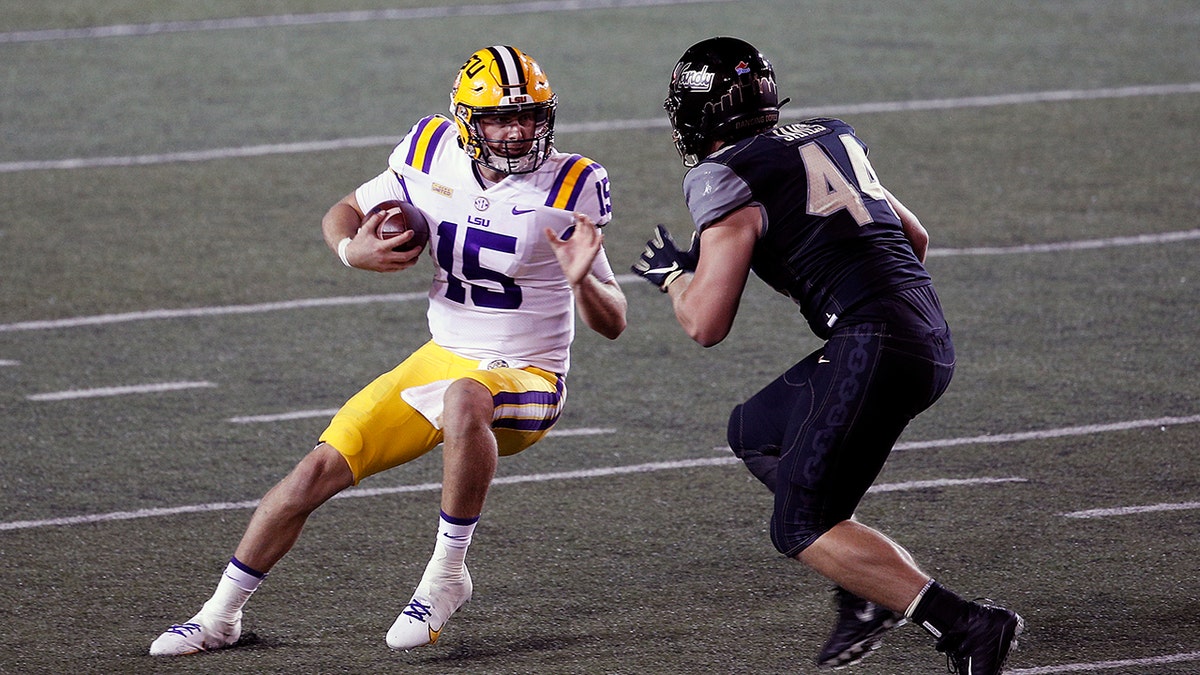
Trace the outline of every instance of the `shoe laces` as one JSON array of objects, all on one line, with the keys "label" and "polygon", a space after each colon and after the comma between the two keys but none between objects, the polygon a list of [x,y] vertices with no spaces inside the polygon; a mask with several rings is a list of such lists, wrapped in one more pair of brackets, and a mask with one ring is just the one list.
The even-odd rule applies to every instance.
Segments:
[{"label": "shoe laces", "polygon": [[165,632],[173,633],[185,638],[190,636],[190,634],[202,631],[202,627],[198,623],[190,622],[189,623],[179,624],[174,624]]},{"label": "shoe laces", "polygon": [[432,611],[432,607],[414,598],[402,613],[415,619],[422,622],[427,621],[430,616]]}]

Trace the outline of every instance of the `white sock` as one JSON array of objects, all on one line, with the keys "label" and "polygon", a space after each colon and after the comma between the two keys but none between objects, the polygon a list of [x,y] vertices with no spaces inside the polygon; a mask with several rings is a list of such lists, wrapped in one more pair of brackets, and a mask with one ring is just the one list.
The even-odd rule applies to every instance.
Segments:
[{"label": "white sock", "polygon": [[466,519],[455,518],[447,515],[443,512],[439,520],[439,527],[433,556],[427,568],[445,574],[456,575],[461,574],[467,550],[471,542],[478,518]]},{"label": "white sock", "polygon": [[262,582],[266,575],[253,570],[232,557],[225,570],[212,597],[206,603],[200,612],[216,619],[231,623],[238,619],[244,606],[252,594]]}]

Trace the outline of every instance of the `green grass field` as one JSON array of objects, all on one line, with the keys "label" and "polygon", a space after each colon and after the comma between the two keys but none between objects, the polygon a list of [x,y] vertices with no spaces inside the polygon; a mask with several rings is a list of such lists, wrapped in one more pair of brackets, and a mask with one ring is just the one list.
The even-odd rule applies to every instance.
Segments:
[{"label": "green grass field", "polygon": [[[563,432],[502,463],[469,558],[476,592],[434,648],[391,654],[382,637],[416,584],[434,543],[439,453],[368,480],[318,511],[297,546],[248,605],[240,648],[168,661],[145,655],[150,642],[170,623],[187,619],[210,594],[258,498],[310,448],[332,408],[427,339],[422,299],[431,263],[394,276],[348,272],[322,244],[318,220],[329,205],[383,168],[390,147],[419,116],[444,110],[452,77],[467,55],[485,44],[516,43],[542,63],[560,97],[558,146],[604,163],[613,179],[616,218],[605,234],[612,265],[624,275],[656,221],[686,229],[679,164],[660,108],[671,66],[689,44],[718,33],[749,38],[773,59],[791,117],[817,112],[846,118],[867,142],[882,182],[920,215],[934,241],[929,263],[954,329],[960,365],[948,395],[911,425],[858,516],[904,543],[931,574],[968,597],[987,595],[1022,612],[1028,625],[1011,672],[1197,673],[1200,669],[1200,501],[1200,40],[1200,8],[1193,2],[667,2],[574,9],[571,2],[195,2],[0,2],[0,205],[0,673],[808,673],[832,623],[830,584],[774,552],[767,534],[770,497],[723,449],[727,411],[819,344],[787,301],[753,281],[731,337],[708,351],[687,340],[658,290],[626,276],[630,327],[616,343],[579,331]],[[852,673],[941,673],[945,665],[922,630],[906,626]],[[400,16],[369,21],[196,23],[201,21],[384,9]],[[70,398],[55,393],[161,383],[197,385],[168,392]],[[105,36],[97,27],[148,26],[141,35]]]}]

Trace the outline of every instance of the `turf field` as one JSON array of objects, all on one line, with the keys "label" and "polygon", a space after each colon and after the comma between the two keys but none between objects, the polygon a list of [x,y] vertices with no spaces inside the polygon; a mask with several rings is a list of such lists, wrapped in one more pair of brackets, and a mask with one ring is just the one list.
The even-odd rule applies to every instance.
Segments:
[{"label": "turf field", "polygon": [[[655,221],[686,231],[678,162],[660,108],[671,66],[689,44],[718,33],[749,38],[775,61],[788,117],[835,114],[859,129],[883,182],[921,217],[933,237],[929,262],[954,329],[961,366],[946,397],[911,426],[858,516],[902,541],[932,575],[966,596],[989,596],[1022,612],[1029,628],[1011,662],[1012,673],[1200,673],[1200,338],[1200,6],[1188,1],[933,2],[548,2],[63,0],[49,4],[0,0],[0,408],[0,673],[806,673],[832,622],[829,584],[773,551],[766,531],[770,497],[723,449],[727,411],[817,345],[789,303],[753,281],[730,339],[705,351],[683,336],[659,291],[625,273]],[[334,407],[426,339],[423,300],[431,263],[394,276],[347,271],[322,244],[317,223],[328,206],[382,168],[391,146],[420,115],[445,110],[451,77],[468,54],[490,43],[517,43],[542,63],[560,97],[558,146],[600,160],[613,177],[616,217],[605,236],[629,299],[629,330],[615,343],[580,331],[560,433],[502,464],[469,559],[477,590],[434,648],[391,654],[382,637],[415,586],[434,542],[439,453],[367,481],[317,512],[299,543],[248,605],[242,648],[168,661],[145,655],[151,640],[170,623],[187,619],[209,595],[257,500],[310,447]],[[941,673],[944,665],[923,631],[907,626],[852,673]]]}]

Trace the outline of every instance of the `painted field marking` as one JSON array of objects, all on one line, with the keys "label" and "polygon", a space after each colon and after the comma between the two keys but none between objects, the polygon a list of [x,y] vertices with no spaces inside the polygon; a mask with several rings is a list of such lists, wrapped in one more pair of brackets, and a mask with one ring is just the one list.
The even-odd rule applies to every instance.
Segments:
[{"label": "painted field marking", "polygon": [[1150,96],[1191,94],[1200,93],[1200,82],[1177,83],[1073,90],[1058,90],[934,99],[926,99],[891,102],[873,102],[803,109],[798,109],[791,113],[782,110],[781,118],[802,118],[826,115],[840,115],[976,108],[1032,104]]},{"label": "painted field marking", "polygon": [[1200,652],[1191,652],[1163,656],[1084,663],[1077,663],[1005,670],[1010,675],[1048,675],[1064,673],[1092,672],[1122,668],[1150,666],[1195,661],[1200,661]]},{"label": "painted field marking", "polygon": [[1105,508],[1062,513],[1058,515],[1070,518],[1081,519],[1088,519],[1171,511],[1192,510],[1200,509],[1200,502],[1183,502],[1181,503],[1164,503],[1152,505]]},{"label": "painted field marking", "polygon": [[337,408],[330,409],[310,410],[301,410],[282,413],[247,416],[240,416],[227,419],[228,422],[238,424],[261,423],[316,418],[328,418],[333,416],[337,412]]},{"label": "painted field marking", "polygon": [[554,429],[548,432],[547,436],[554,437],[577,437],[614,434],[618,430],[611,428],[595,428],[581,427],[579,428],[564,429],[560,430]]},{"label": "painted field marking", "polygon": [[[236,502],[226,502],[113,512],[101,514],[0,523],[0,531],[119,521],[194,513],[254,509],[260,500]],[[672,461],[556,472],[496,477],[492,485],[506,485],[604,477],[689,468],[728,465],[740,463],[735,457]],[[1010,482],[1023,482],[1024,478],[1004,478],[944,479],[892,484],[882,484],[871,487],[871,491],[884,492],[927,489],[931,487],[979,485]],[[336,495],[331,499],[351,499],[411,493],[440,491],[442,483],[423,483],[421,484],[374,488],[353,487]]]},{"label": "painted field marking", "polygon": [[[0,324],[0,333],[60,329],[113,324],[138,321],[210,317],[325,307],[358,305],[375,303],[425,301],[429,295],[425,292],[328,297],[239,305],[214,306],[168,310],[163,309],[47,320],[37,320]],[[930,256],[998,255],[1016,253],[1096,249],[1110,247],[1170,243],[1188,240],[1200,240],[1200,229],[1193,230],[1091,240],[1005,247],[992,247],[945,249],[939,254],[936,249],[929,251]],[[621,274],[616,277],[620,284],[636,283],[639,278],[633,274]]]},{"label": "painted field marking", "polygon": [[[1065,437],[1153,427],[1163,427],[1200,422],[1200,415],[1177,417],[1166,417],[1026,432],[900,443],[896,445],[897,451],[988,443],[1000,443]],[[509,484],[606,476],[695,467],[735,464],[740,460],[730,455],[716,458],[697,459],[496,478],[493,484]],[[257,501],[153,509],[60,519],[0,523],[1,530],[149,517],[218,510],[253,508]],[[941,479],[874,485],[869,492],[885,492],[1010,482],[1027,482],[1023,477],[1001,478]],[[1200,502],[1180,503],[1098,509],[1058,514],[1066,517],[1082,519],[1167,511],[1200,509]],[[38,400],[57,400],[89,396],[167,390],[189,386],[216,386],[209,383],[174,383],[45,394]],[[369,489],[355,488],[339,494],[335,498],[363,497],[440,489],[440,482],[416,485]],[[240,418],[230,418],[230,422],[254,422],[286,420],[317,416],[330,416],[337,411],[332,410],[306,411]],[[558,431],[550,434],[565,437],[616,433],[612,428],[578,428]],[[729,448],[719,446],[713,450],[730,452]]]},{"label": "painted field marking", "polygon": [[428,299],[427,292],[402,293],[305,299],[274,302],[165,310],[152,310],[51,320],[31,321],[0,325],[0,332],[43,330],[112,324],[134,321],[223,316],[334,306],[358,305],[380,302],[403,302]]},{"label": "painted field marking", "polygon": [[935,448],[972,444],[1000,443],[1047,439],[1153,427],[1164,427],[1191,424],[1200,422],[1200,414],[1189,416],[1165,417],[1110,423],[1085,425],[1035,431],[1000,434],[940,440],[906,442],[896,444],[894,450],[905,450]]},{"label": "painted field marking", "polygon": [[1137,245],[1169,243],[1200,239],[1200,229],[1182,231],[1066,242],[1017,245],[1001,247],[979,247],[931,249],[926,253],[928,257],[976,256],[1019,254],[1087,250]]},{"label": "painted field marking", "polygon": [[487,16],[501,16],[582,10],[616,9],[728,2],[733,0],[589,0],[583,3],[576,0],[542,0],[536,1],[488,5],[440,6],[276,15],[214,19],[186,20],[62,29],[42,29],[0,33],[0,44],[37,42],[61,40],[136,37],[173,33],[320,25],[329,24]]},{"label": "painted field marking", "polygon": [[[1023,432],[921,441],[902,442],[895,445],[893,449],[897,451],[952,447],[964,445],[1016,442],[1030,440],[1040,440],[1145,428],[1174,426],[1200,423],[1200,414],[1189,416],[1163,417],[1102,424],[1096,424]],[[718,446],[713,449],[719,452],[732,452],[728,446]]]},{"label": "painted field marking", "polygon": [[945,487],[952,487],[1006,483],[1021,483],[1028,482],[1026,478],[1014,477],[995,478],[985,477],[978,478],[958,479],[938,479],[874,485],[868,489],[868,493],[878,493],[915,490],[921,490]]},{"label": "painted field marking", "polygon": [[[1153,96],[1200,94],[1200,82],[1192,82],[1083,90],[1062,90],[954,98],[845,104],[790,109],[783,114],[783,118],[800,119],[816,116],[959,109],[1013,105]],[[170,163],[206,161],[285,154],[294,154],[393,145],[400,139],[391,135],[207,149],[143,155],[0,162],[0,173],[48,170],[68,170],[113,167],[131,167]],[[664,118],[632,119],[559,124],[559,133],[607,132],[669,128],[669,121]]]},{"label": "painted field marking", "polygon": [[[909,449],[971,444],[987,442],[1011,442],[1020,440],[1050,438],[1095,433],[1200,422],[1200,415],[1185,417],[1165,417],[1106,424],[1089,425],[1052,430],[949,439],[901,444]],[[104,514],[0,523],[0,531],[123,520],[193,513],[254,508],[259,503],[255,500],[124,511]],[[493,484],[510,484],[608,476],[687,468],[736,464],[740,461],[731,456],[663,462],[549,473],[530,474],[495,478]],[[1017,482],[1027,480],[1018,477],[984,478],[967,479],[942,479],[876,485],[869,489],[874,492],[927,489],[931,487]],[[333,498],[351,498],[439,490],[441,483],[424,484],[378,488],[354,488],[343,492]]]},{"label": "painted field marking", "polygon": [[33,401],[58,401],[89,398],[118,396],[136,394],[156,393],[189,389],[217,387],[214,383],[203,381],[175,382],[110,387],[79,390],[72,390],[29,395],[27,399]]},{"label": "painted field marking", "polygon": [[[284,413],[234,417],[227,420],[228,422],[241,424],[252,423],[260,423],[315,418],[329,418],[337,413],[338,408],[293,411]],[[583,428],[569,429],[552,429],[547,436],[568,437],[599,435],[615,433],[617,429],[609,428]]]}]

